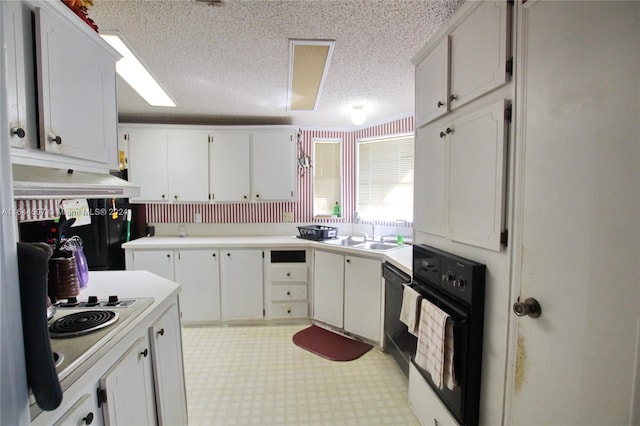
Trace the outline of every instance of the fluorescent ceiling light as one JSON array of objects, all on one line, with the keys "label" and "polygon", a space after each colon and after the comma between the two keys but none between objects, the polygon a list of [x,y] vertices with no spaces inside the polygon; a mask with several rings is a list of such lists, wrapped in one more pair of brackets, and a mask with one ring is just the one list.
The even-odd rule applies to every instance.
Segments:
[{"label": "fluorescent ceiling light", "polygon": [[119,34],[101,34],[101,37],[123,56],[116,64],[116,71],[146,102],[153,106],[175,107],[176,105],[169,96],[144,66],[138,59]]},{"label": "fluorescent ceiling light", "polygon": [[290,40],[290,57],[287,107],[288,111],[299,110],[315,111],[317,107],[320,95],[328,70],[335,42],[330,40]]}]

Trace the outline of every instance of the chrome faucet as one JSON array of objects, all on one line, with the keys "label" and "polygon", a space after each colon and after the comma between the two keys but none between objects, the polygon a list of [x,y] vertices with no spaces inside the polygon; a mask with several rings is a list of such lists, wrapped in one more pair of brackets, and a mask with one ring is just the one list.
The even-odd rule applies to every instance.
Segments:
[{"label": "chrome faucet", "polygon": [[364,236],[364,240],[367,241],[369,240],[374,241],[375,239],[375,224],[373,223],[371,223],[372,230],[371,237],[369,237],[369,234],[365,232],[359,232],[359,234]]}]

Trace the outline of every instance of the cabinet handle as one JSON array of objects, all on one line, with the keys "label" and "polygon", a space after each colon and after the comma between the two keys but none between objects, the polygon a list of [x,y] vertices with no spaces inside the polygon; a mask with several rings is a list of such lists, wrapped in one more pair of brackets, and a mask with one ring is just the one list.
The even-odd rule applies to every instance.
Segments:
[{"label": "cabinet handle", "polygon": [[162,199],[165,199],[165,194],[163,194],[161,195]]},{"label": "cabinet handle", "polygon": [[258,194],[256,194],[256,198],[260,198],[260,195]]},{"label": "cabinet handle", "polygon": [[438,101],[437,106],[439,108],[445,105],[444,104],[442,101]]},{"label": "cabinet handle", "polygon": [[178,195],[174,195],[174,199],[178,200],[176,199],[178,199]]},{"label": "cabinet handle", "polygon": [[50,140],[51,142],[55,142],[58,145],[62,144],[62,138],[59,136],[51,134],[50,136]]},{"label": "cabinet handle", "polygon": [[82,420],[86,425],[90,425],[93,421],[94,416],[92,412],[89,412]]},{"label": "cabinet handle", "polygon": [[453,132],[453,129],[449,127],[446,129],[446,133],[449,134]]},{"label": "cabinet handle", "polygon": [[292,292],[288,291],[287,290],[286,295],[290,296],[292,294],[290,293]]},{"label": "cabinet handle", "polygon": [[457,99],[457,96],[453,94],[451,94],[449,99],[451,100],[449,101],[453,101]]},{"label": "cabinet handle", "polygon": [[441,131],[439,135],[441,138],[442,138],[446,137],[446,133],[443,131]]},{"label": "cabinet handle", "polygon": [[243,198],[246,199],[248,198],[247,195],[244,195]]},{"label": "cabinet handle", "polygon": [[212,257],[216,257],[216,254],[214,253],[213,252]]},{"label": "cabinet handle", "polygon": [[287,277],[290,277],[291,275],[290,271],[289,273],[288,271],[286,274]]},{"label": "cabinet handle", "polygon": [[142,357],[147,357],[148,353],[148,349],[145,348],[144,351],[140,352],[140,355],[144,356]]},{"label": "cabinet handle", "polygon": [[166,254],[166,257],[169,258],[172,256],[170,254]]},{"label": "cabinet handle", "polygon": [[291,314],[291,309],[288,309],[287,312],[289,314]]},{"label": "cabinet handle", "polygon": [[346,259],[346,262],[349,263],[350,263],[350,259]]},{"label": "cabinet handle", "polygon": [[227,252],[227,256],[230,257],[231,256],[230,252]]},{"label": "cabinet handle", "polygon": [[164,336],[165,332],[164,328],[160,329],[157,333],[157,335]]},{"label": "cabinet handle", "polygon": [[11,130],[11,132],[12,134],[18,136],[18,138],[24,138],[26,134],[26,133],[23,128],[19,127],[16,127]]}]

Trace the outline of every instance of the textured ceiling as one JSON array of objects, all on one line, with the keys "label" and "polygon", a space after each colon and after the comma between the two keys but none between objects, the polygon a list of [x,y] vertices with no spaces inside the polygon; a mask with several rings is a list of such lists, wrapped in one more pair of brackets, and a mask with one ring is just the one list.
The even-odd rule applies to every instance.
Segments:
[{"label": "textured ceiling", "polygon": [[[348,112],[355,103],[364,104],[368,117],[366,124],[380,122],[414,112],[413,66],[409,60],[465,0],[317,0],[313,1],[223,0],[222,6],[211,6],[188,0],[135,0],[131,1],[95,0],[88,14],[102,30],[118,30],[177,103],[177,108],[150,107],[122,80],[118,78],[118,110],[121,121],[206,124],[292,124],[304,127],[352,128]],[[335,48],[317,110],[288,112],[286,108],[289,58],[289,39],[335,39]]]}]

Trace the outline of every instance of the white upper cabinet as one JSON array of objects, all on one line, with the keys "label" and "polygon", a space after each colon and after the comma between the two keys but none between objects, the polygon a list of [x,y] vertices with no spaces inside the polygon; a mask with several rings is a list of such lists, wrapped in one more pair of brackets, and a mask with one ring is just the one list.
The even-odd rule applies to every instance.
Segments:
[{"label": "white upper cabinet", "polygon": [[492,91],[508,82],[511,74],[510,35],[509,21],[511,14],[511,6],[505,1],[468,2],[454,17],[453,21],[445,32],[434,42],[430,42],[412,59],[416,67],[415,73],[416,101],[416,128],[423,126],[446,114]]},{"label": "white upper cabinet", "polygon": [[416,81],[416,129],[445,114],[449,109],[449,84],[448,80],[449,70],[449,40],[446,36],[421,62],[416,65],[415,73]]},{"label": "white upper cabinet", "polygon": [[290,201],[295,199],[296,187],[295,144],[295,130],[291,128],[279,129],[252,128],[244,130],[215,130],[211,133],[210,156],[210,199],[215,202],[276,201]]},{"label": "white upper cabinet", "polygon": [[291,201],[295,199],[295,182],[297,168],[295,166],[295,133],[291,130],[262,130],[253,132],[252,151],[251,159],[252,165],[251,181],[253,199],[257,201],[262,200],[278,200]]},{"label": "white upper cabinet", "polygon": [[442,236],[457,241],[494,250],[501,250],[501,234],[504,228],[504,210],[507,127],[504,119],[507,102],[502,100],[440,125],[418,129],[416,133],[416,160],[421,165],[417,169],[415,186],[420,189],[416,194],[414,226],[416,230]]},{"label": "white upper cabinet", "polygon": [[7,103],[9,118],[9,139],[12,147],[37,149],[36,118],[36,97],[34,84],[28,82],[26,76],[30,75],[33,80],[33,55],[28,53],[32,51],[33,41],[31,31],[31,11],[25,3],[16,1],[2,1],[0,7],[4,8],[2,27],[4,35],[7,59]]},{"label": "white upper cabinet", "polygon": [[206,131],[185,129],[169,129],[157,126],[139,127],[129,127],[123,126],[120,130],[121,137],[128,141],[129,153],[129,180],[133,183],[140,186],[140,196],[130,199],[134,202],[208,202],[208,135]]},{"label": "white upper cabinet", "polygon": [[170,201],[175,202],[208,202],[208,132],[200,130],[172,130],[167,132],[167,164]]},{"label": "white upper cabinet", "polygon": [[209,179],[210,199],[215,202],[249,201],[251,197],[250,176],[251,131],[214,131],[210,136],[209,163]]},{"label": "white upper cabinet", "polygon": [[9,138],[13,163],[59,168],[98,171],[118,168],[117,147],[117,115],[115,63],[119,56],[96,32],[83,22],[60,1],[3,1],[0,6],[4,9],[2,27],[5,39],[6,73],[9,82],[6,102],[9,114]]},{"label": "white upper cabinet", "polygon": [[117,147],[117,118],[115,80],[115,55],[90,39],[75,26],[54,12],[45,8],[37,7],[34,11],[38,95],[39,139],[40,149],[49,152],[106,164],[117,169],[116,151],[110,145]]}]

